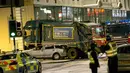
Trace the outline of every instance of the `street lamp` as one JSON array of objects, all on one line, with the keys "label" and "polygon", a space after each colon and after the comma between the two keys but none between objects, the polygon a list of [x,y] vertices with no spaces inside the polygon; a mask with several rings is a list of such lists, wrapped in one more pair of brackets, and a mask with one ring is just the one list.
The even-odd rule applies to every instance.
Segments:
[{"label": "street lamp", "polygon": [[11,35],[13,38],[14,47],[14,51],[16,51],[15,39],[15,34],[16,33],[12,32]]},{"label": "street lamp", "polygon": [[11,9],[11,14],[10,14],[12,21],[14,19],[13,14],[13,0],[10,1]]}]

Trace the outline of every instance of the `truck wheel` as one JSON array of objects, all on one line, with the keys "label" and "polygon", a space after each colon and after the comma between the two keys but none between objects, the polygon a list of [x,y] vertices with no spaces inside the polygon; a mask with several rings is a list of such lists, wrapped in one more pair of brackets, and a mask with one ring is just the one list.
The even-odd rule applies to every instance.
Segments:
[{"label": "truck wheel", "polygon": [[0,71],[0,73],[3,73],[3,71]]},{"label": "truck wheel", "polygon": [[26,46],[24,46],[24,50],[27,50],[29,48]]},{"label": "truck wheel", "polygon": [[0,67],[0,73],[3,73],[3,71]]},{"label": "truck wheel", "polygon": [[58,53],[54,53],[52,57],[54,61],[55,60],[59,60],[60,58],[60,54]]},{"label": "truck wheel", "polygon": [[72,48],[69,49],[67,54],[69,59],[73,59],[77,58],[78,55],[76,49]]}]

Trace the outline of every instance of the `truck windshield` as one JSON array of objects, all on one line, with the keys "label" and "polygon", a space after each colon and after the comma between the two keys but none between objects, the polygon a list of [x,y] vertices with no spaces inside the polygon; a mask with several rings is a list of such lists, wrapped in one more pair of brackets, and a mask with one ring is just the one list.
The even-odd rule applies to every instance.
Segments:
[{"label": "truck windshield", "polygon": [[92,29],[92,35],[95,37],[100,37],[104,35],[103,30],[103,28],[99,26],[93,26]]}]

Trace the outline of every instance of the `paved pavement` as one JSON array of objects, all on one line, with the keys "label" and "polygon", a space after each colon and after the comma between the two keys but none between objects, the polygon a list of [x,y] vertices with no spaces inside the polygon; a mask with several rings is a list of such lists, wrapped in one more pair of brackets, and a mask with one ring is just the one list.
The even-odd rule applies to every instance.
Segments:
[{"label": "paved pavement", "polygon": [[68,59],[66,60],[42,60],[42,64],[46,64],[55,63],[61,63],[73,61],[75,60]]},{"label": "paved pavement", "polygon": [[[48,61],[44,62],[43,63],[44,68],[43,66],[43,72],[41,73],[91,73],[91,70],[89,68],[89,61],[85,59],[83,60],[69,61],[71,60],[68,61],[64,60],[66,61],[62,60],[59,60],[61,63],[56,62],[58,63],[54,62],[53,64],[53,62],[47,63],[50,61],[46,62]],[[100,60],[100,68],[98,68],[98,73],[107,73],[107,61],[103,60]]]}]

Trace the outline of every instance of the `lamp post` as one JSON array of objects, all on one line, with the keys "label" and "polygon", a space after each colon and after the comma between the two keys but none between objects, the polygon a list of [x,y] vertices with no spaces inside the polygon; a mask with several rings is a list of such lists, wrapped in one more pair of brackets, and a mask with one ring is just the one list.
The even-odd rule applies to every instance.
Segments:
[{"label": "lamp post", "polygon": [[13,37],[14,49],[16,52],[16,48],[15,39],[15,33],[13,31],[11,34],[12,38]]},{"label": "lamp post", "polygon": [[[11,12],[10,17],[11,15],[11,20],[14,20],[13,13],[13,0],[11,0],[10,5]],[[11,35],[13,38],[14,51],[16,51],[16,47],[15,40],[15,35],[17,35],[13,32],[12,31]]]},{"label": "lamp post", "polygon": [[11,6],[11,14],[10,14],[12,21],[14,19],[13,14],[13,0],[11,0],[10,4]]}]

